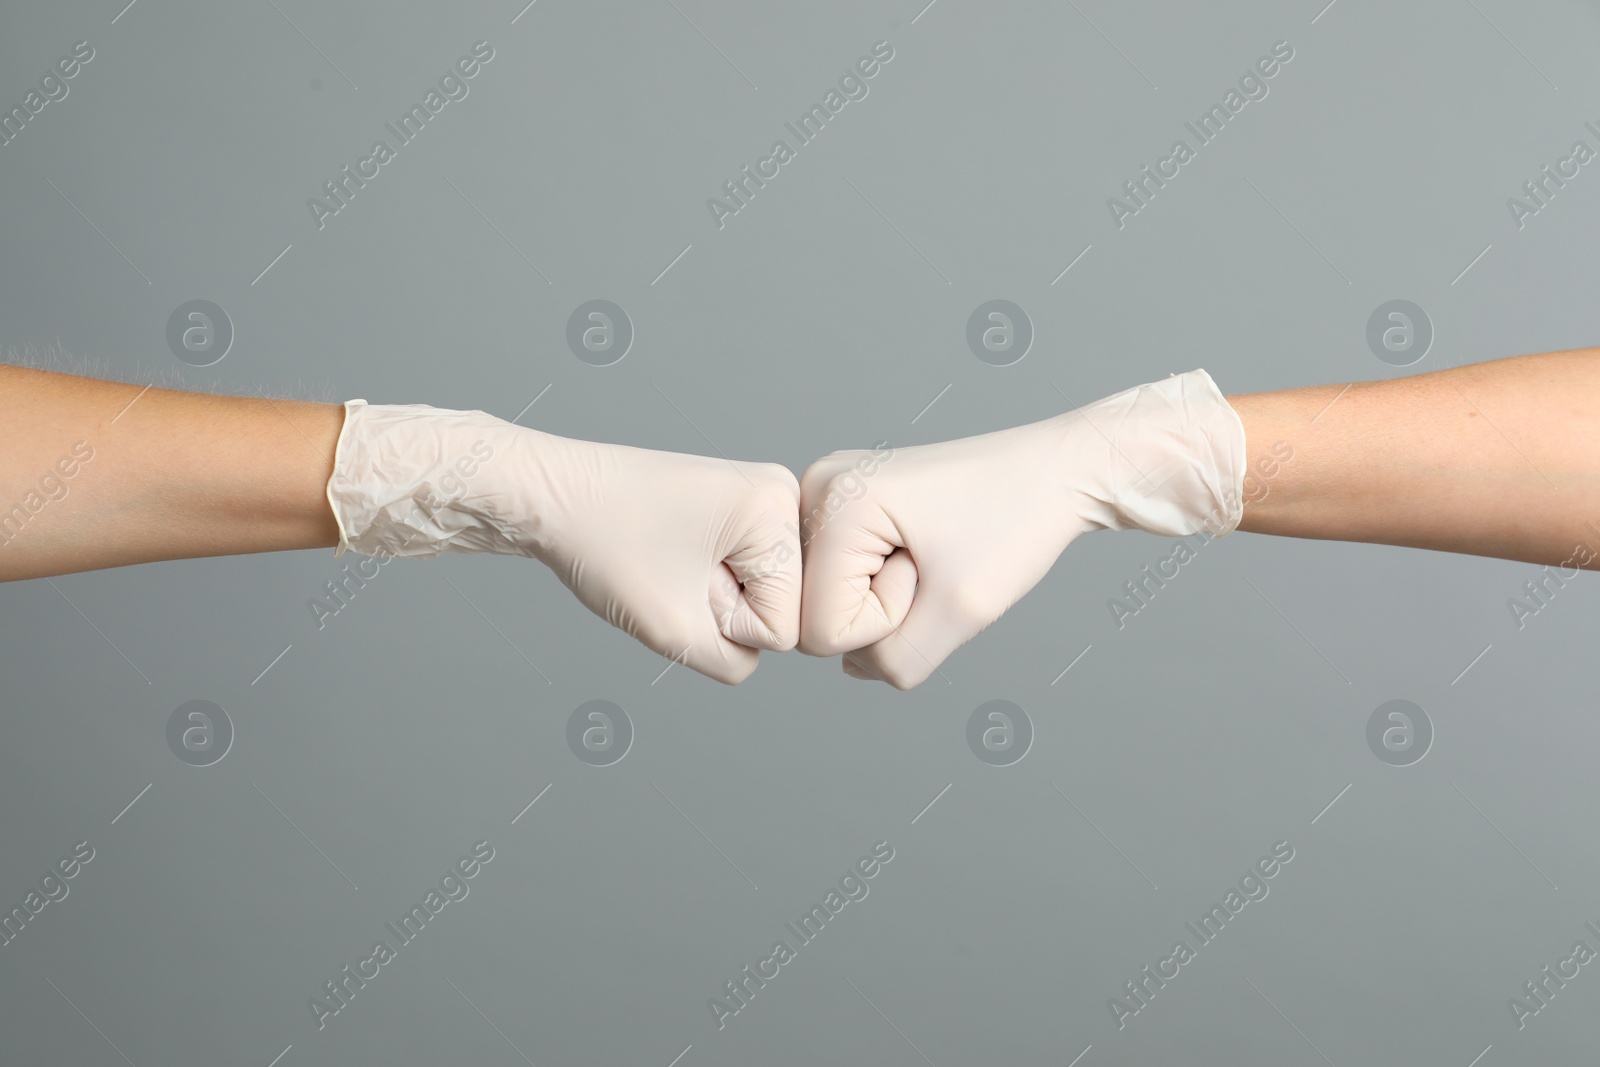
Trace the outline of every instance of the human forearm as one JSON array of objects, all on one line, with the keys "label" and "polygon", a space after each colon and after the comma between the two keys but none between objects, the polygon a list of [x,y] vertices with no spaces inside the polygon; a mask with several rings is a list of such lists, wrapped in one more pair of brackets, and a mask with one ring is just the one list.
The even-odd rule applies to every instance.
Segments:
[{"label": "human forearm", "polygon": [[[1107,529],[1215,537],[1236,529],[1299,537],[1366,541],[1600,569],[1600,351],[1586,350],[1511,359],[1400,379],[1224,398],[1201,370],[1120,393],[1058,417],[1005,432],[898,450],[865,485],[848,485],[851,454],[823,458],[803,479],[802,513],[826,512],[832,519],[807,545],[801,648],[817,654],[843,653],[846,672],[906,689],[923,681],[955,648],[992,622],[1041,578],[1068,543],[1085,532]],[[1182,563],[1194,546],[1180,542],[1172,557]]]},{"label": "human forearm", "polygon": [[187,557],[326,547],[384,557],[427,558],[449,552],[483,552],[535,557],[550,567],[591,610],[658,652],[730,685],[754,671],[760,650],[793,648],[799,616],[798,486],[787,468],[560,438],[478,412],[418,405],[326,405],[148,389],[25,368],[0,366],[0,581]]},{"label": "human forearm", "polygon": [[[1600,350],[1588,349],[1511,358],[1385,381],[1308,388],[1229,397],[1245,428],[1250,469],[1240,530],[1298,537],[1372,542],[1509,558],[1544,564],[1570,563],[1595,569],[1600,561],[1573,555],[1579,541],[1595,542],[1585,523],[1600,524]],[[1276,463],[1289,450],[1293,459]]]},{"label": "human forearm", "polygon": [[98,380],[21,367],[0,367],[0,580],[12,580],[166,559],[333,546],[339,538],[325,492],[344,411],[339,405],[195,394]]}]

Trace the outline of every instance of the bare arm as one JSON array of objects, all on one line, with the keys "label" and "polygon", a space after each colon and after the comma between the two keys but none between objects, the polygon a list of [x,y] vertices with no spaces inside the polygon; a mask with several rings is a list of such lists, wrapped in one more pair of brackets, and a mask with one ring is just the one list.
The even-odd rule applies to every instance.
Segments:
[{"label": "bare arm", "polygon": [[333,405],[188,394],[0,365],[0,581],[189,557],[328,547],[384,558],[430,558],[446,552],[485,552],[540,559],[595,613],[662,655],[729,685],[755,670],[760,650],[785,651],[796,644],[801,590],[796,480],[785,467],[559,438],[490,415],[418,405]]},{"label": "bare arm", "polygon": [[335,546],[339,533],[325,494],[344,412],[340,405],[205,395],[116,383],[14,366],[0,366],[0,580],[14,580],[167,559]]},{"label": "bare arm", "polygon": [[1581,541],[1600,549],[1600,348],[1510,358],[1386,381],[1314,387],[1228,398],[1245,425],[1249,465],[1241,530],[1298,537],[1371,542],[1600,569],[1600,558],[1576,550]]}]

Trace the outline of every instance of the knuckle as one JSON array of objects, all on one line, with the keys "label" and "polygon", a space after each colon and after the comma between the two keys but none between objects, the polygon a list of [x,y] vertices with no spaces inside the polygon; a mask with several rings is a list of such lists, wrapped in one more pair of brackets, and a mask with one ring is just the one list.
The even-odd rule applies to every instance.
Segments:
[{"label": "knuckle", "polygon": [[819,495],[822,487],[830,475],[831,469],[826,467],[827,459],[813,462],[802,474],[799,480],[800,497],[802,501],[808,501]]},{"label": "knuckle", "polygon": [[785,618],[768,626],[775,652],[787,652],[796,648],[800,637],[800,625],[798,620]]},{"label": "knuckle", "polygon": [[746,514],[752,522],[759,526],[786,530],[796,524],[799,511],[796,495],[781,487],[775,488],[768,487],[762,489],[748,499]]},{"label": "knuckle", "polygon": [[928,672],[905,663],[882,663],[877,666],[878,675],[893,688],[900,691],[910,690],[925,680]]},{"label": "knuckle", "polygon": [[763,473],[772,484],[770,489],[791,506],[800,494],[799,481],[793,471],[784,465],[775,463],[762,464]]},{"label": "knuckle", "polygon": [[918,685],[932,673],[933,667],[919,649],[915,648],[897,631],[880,642],[863,650],[858,654],[871,675],[899,691],[906,691]]},{"label": "knuckle", "polygon": [[815,621],[802,619],[798,635],[798,648],[803,654],[816,657],[829,657],[849,651],[845,643],[839,636],[829,632],[827,628]]},{"label": "knuckle", "polygon": [[722,664],[712,672],[706,671],[708,676],[725,685],[734,686],[741,684],[753,674],[758,665],[753,659],[750,663]]},{"label": "knuckle", "polygon": [[801,480],[802,486],[814,485],[825,482],[850,467],[859,450],[843,450],[832,452],[812,462],[803,473]]}]

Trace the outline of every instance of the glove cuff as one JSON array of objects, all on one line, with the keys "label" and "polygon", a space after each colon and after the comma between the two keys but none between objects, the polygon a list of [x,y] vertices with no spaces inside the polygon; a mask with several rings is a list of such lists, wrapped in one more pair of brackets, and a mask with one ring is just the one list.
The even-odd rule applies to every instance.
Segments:
[{"label": "glove cuff", "polygon": [[351,431],[354,409],[367,406],[365,399],[351,399],[344,403],[344,418],[335,448],[333,471],[326,488],[325,493],[339,532],[339,539],[335,549],[335,558],[342,556],[351,548],[350,531],[344,513],[347,509],[340,506],[345,493],[335,494],[335,482],[339,477],[345,454],[345,442]]},{"label": "glove cuff", "polygon": [[371,405],[360,399],[348,401],[326,494],[341,534],[335,556],[350,550],[373,556],[428,558],[452,551],[530,555],[517,538],[515,523],[499,521],[493,495],[473,481],[483,467],[508,448],[506,423],[481,411],[457,411],[422,405]]},{"label": "glove cuff", "polygon": [[1109,446],[1101,497],[1109,513],[1108,526],[1115,529],[1137,529],[1165,536],[1224,536],[1236,529],[1243,515],[1242,489],[1246,465],[1244,425],[1206,370],[1198,369],[1122,392],[1079,411]]}]

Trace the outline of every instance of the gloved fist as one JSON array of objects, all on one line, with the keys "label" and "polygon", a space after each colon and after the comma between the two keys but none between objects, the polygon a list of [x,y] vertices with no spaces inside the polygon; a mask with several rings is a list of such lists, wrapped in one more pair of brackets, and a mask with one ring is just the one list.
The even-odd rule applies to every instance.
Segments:
[{"label": "gloved fist", "polygon": [[372,555],[426,558],[455,550],[530,556],[548,565],[591,611],[657,652],[724,683],[737,684],[755,671],[760,649],[786,651],[797,644],[802,568],[797,529],[798,486],[792,473],[780,465],[742,462],[562,438],[509,423],[480,411],[453,411],[421,405],[374,405],[350,400],[327,493],[342,534],[337,554],[349,548]]},{"label": "gloved fist", "polygon": [[1224,535],[1239,525],[1244,462],[1244,426],[1205,371],[1198,370],[1130,390],[1042,422],[965,439],[900,449],[868,466],[862,452],[837,452],[814,463],[801,479],[801,521],[804,544],[804,590],[799,647],[814,656],[842,654],[845,673],[907,689],[923,682],[958,647],[986,628],[1039,581],[1071,540],[1090,530],[1134,528],[1168,536]]}]

